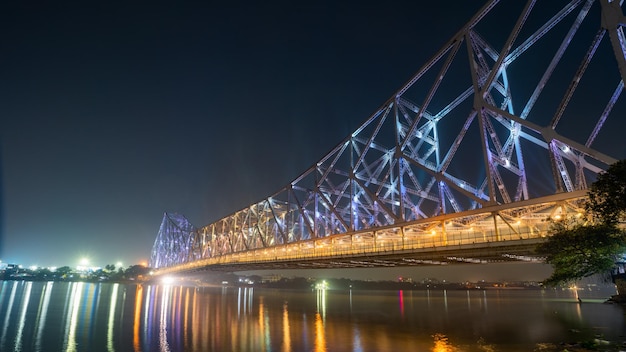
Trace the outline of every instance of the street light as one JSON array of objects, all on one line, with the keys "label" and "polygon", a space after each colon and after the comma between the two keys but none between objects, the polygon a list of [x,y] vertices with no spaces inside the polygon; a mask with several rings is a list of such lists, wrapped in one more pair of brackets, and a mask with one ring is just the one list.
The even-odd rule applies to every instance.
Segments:
[{"label": "street light", "polygon": [[79,264],[77,267],[77,270],[85,272],[89,270],[88,266],[89,264],[89,260],[86,258],[84,257],[80,259]]}]

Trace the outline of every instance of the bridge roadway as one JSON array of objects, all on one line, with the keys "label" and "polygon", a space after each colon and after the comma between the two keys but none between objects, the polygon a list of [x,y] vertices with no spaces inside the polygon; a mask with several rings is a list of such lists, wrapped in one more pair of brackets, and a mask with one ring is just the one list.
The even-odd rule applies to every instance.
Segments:
[{"label": "bridge roadway", "polygon": [[512,204],[499,205],[389,226],[296,242],[283,245],[225,254],[155,270],[154,275],[185,273],[208,270],[231,271],[241,271],[273,269],[341,268],[386,267],[463,264],[478,264],[517,261],[542,262],[543,258],[535,252],[535,247],[549,236],[550,220],[557,221],[567,216],[582,216],[582,205],[587,196],[585,191],[562,193]]}]

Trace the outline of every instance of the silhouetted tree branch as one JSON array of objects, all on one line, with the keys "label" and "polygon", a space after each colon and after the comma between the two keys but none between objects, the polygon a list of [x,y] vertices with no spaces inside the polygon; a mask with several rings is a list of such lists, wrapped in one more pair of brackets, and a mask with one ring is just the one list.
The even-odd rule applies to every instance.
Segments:
[{"label": "silhouetted tree branch", "polygon": [[626,251],[626,232],[621,224],[625,218],[626,210],[626,160],[622,160],[610,166],[606,172],[600,174],[589,190],[589,199],[584,206],[590,219],[571,218],[554,222],[547,240],[537,247],[537,252],[546,255],[546,261],[554,267],[554,273],[543,282],[547,285],[555,285],[578,280],[596,274],[609,273],[615,266],[617,261]]}]

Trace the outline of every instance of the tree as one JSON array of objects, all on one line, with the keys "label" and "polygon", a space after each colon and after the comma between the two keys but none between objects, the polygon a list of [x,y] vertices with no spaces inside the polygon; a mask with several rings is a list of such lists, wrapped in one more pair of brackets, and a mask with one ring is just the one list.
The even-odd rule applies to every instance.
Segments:
[{"label": "tree", "polygon": [[68,266],[63,266],[56,269],[56,274],[57,274],[59,278],[65,278],[72,273],[72,269]]},{"label": "tree", "polygon": [[40,269],[34,272],[34,277],[38,280],[47,280],[47,279],[52,277],[53,276],[51,271],[49,269],[45,268],[40,268]]},{"label": "tree", "polygon": [[595,224],[586,224],[579,222],[571,224],[566,220],[553,223],[553,234],[547,241],[539,245],[538,252],[546,255],[546,261],[554,266],[554,273],[543,283],[551,286],[578,280],[599,273],[608,273],[615,266],[616,256],[626,250],[626,236],[617,227],[603,223]]},{"label": "tree", "polygon": [[621,160],[611,165],[606,172],[598,174],[598,178],[591,186],[589,192],[589,198],[585,207],[596,222],[600,222],[608,224],[618,225],[620,221],[626,219],[626,160]]},{"label": "tree", "polygon": [[149,274],[150,269],[142,265],[133,265],[126,269],[125,274],[126,278],[132,278],[134,279],[140,276],[145,276]]},{"label": "tree", "polygon": [[622,160],[610,166],[606,172],[599,174],[597,181],[593,183],[588,192],[589,198],[585,205],[590,221],[586,221],[573,218],[554,222],[550,230],[551,236],[543,243],[537,247],[537,252],[546,255],[546,261],[554,267],[554,273],[543,282],[548,285],[555,285],[578,280],[596,274],[608,273],[616,266],[616,261],[626,250],[626,233],[620,225],[626,214],[626,160]]}]

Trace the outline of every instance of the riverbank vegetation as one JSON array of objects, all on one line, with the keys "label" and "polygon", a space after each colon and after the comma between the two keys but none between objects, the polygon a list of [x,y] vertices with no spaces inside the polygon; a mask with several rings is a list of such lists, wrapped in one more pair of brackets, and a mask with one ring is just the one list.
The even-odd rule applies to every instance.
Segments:
[{"label": "riverbank vegetation", "polygon": [[48,268],[24,268],[16,266],[7,268],[0,272],[0,280],[15,280],[38,281],[75,281],[98,282],[118,282],[144,280],[149,277],[150,268],[140,265],[132,265],[126,268],[120,267],[111,264],[99,269],[78,269],[65,266],[52,269]]},{"label": "riverbank vegetation", "polygon": [[615,299],[621,301],[626,301],[626,275],[623,271],[626,267],[626,160],[621,160],[611,165],[606,172],[599,174],[597,180],[590,187],[588,193],[589,198],[584,205],[586,216],[577,214],[554,221],[551,231],[551,236],[536,249],[538,253],[546,255],[546,261],[553,266],[554,272],[544,283],[551,286],[570,283],[595,274],[602,274],[613,281],[618,286],[618,294]]}]

